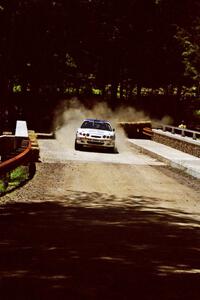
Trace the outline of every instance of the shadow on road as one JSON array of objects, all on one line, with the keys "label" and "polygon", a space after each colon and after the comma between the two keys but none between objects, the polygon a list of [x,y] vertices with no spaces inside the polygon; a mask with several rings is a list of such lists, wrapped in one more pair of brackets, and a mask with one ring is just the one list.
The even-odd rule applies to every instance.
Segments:
[{"label": "shadow on road", "polygon": [[[131,299],[166,300],[181,299],[194,300],[199,299],[200,291],[200,252],[198,247],[200,241],[199,222],[190,219],[188,215],[175,211],[148,209],[148,201],[138,199],[140,204],[130,207],[126,206],[86,207],[77,204],[80,194],[76,193],[74,201],[76,205],[66,205],[67,199],[56,202],[15,203],[0,206],[0,296],[2,300],[10,299],[42,300],[56,299],[85,300],[96,299],[103,300],[118,299],[122,300]],[[93,201],[93,196],[101,198],[100,194],[87,194],[87,199]]]},{"label": "shadow on road", "polygon": [[115,150],[111,149],[101,148],[95,147],[97,148],[93,147],[83,147],[78,151],[89,152],[101,153],[110,154],[119,154],[118,148],[113,149]]}]

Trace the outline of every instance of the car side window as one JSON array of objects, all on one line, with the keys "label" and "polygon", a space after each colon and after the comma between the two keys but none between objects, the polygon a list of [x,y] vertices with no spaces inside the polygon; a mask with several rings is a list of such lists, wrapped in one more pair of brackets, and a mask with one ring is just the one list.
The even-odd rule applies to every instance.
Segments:
[{"label": "car side window", "polygon": [[92,128],[92,123],[88,121],[87,121],[83,122],[83,124],[81,126],[81,128]]},{"label": "car side window", "polygon": [[103,130],[112,131],[112,130],[111,126],[107,123],[102,124],[103,126]]}]

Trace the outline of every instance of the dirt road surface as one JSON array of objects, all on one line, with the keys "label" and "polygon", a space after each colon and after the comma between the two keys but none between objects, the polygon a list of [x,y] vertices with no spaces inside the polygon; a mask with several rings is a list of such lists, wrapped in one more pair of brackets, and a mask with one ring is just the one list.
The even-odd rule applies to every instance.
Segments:
[{"label": "dirt road surface", "polygon": [[164,164],[140,153],[129,145],[123,137],[118,137],[118,153],[109,153],[97,151],[74,151],[73,140],[68,134],[66,140],[59,131],[56,140],[40,140],[41,163],[37,163],[35,177],[21,188],[5,196],[0,199],[0,299],[40,300],[53,299],[88,300],[92,299],[107,300],[117,299],[122,300],[133,299],[164,300],[181,299],[193,300],[200,299],[200,192],[197,180],[169,168]]}]

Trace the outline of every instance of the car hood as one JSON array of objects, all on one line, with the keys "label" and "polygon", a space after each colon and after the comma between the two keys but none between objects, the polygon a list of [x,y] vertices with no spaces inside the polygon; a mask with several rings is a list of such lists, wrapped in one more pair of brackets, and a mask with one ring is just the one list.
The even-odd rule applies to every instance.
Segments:
[{"label": "car hood", "polygon": [[98,136],[102,136],[106,135],[113,136],[114,134],[114,132],[105,130],[88,129],[86,128],[79,128],[78,131],[78,133],[82,132],[82,133]]}]

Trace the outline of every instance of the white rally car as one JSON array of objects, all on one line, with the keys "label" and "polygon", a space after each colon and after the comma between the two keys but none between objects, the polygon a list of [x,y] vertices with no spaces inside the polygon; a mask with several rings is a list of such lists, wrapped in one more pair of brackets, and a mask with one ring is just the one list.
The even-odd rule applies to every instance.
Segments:
[{"label": "white rally car", "polygon": [[103,120],[91,119],[85,119],[82,124],[81,127],[77,129],[75,141],[75,150],[79,150],[84,147],[92,147],[105,148],[109,149],[112,151],[116,150],[115,149],[115,129],[112,128],[111,124],[107,121]]}]

